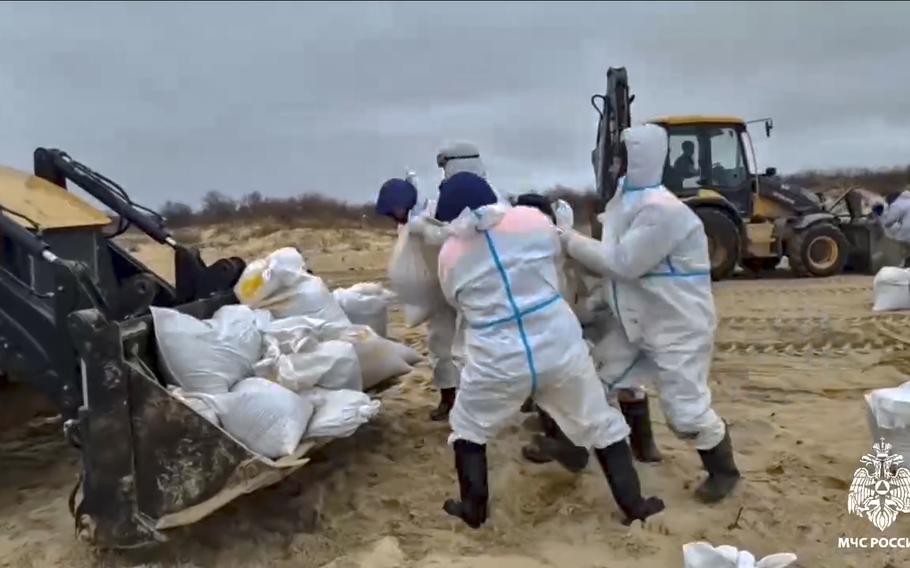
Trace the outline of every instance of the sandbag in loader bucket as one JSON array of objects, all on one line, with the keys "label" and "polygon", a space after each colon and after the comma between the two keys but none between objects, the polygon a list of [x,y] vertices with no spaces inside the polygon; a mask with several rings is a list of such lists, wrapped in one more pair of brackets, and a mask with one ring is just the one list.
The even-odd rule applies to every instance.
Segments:
[{"label": "sandbag in loader bucket", "polygon": [[[220,426],[213,423],[165,387],[158,369],[152,316],[119,322],[109,321],[96,310],[83,310],[71,314],[68,327],[84,364],[83,387],[84,403],[77,420],[68,425],[82,452],[83,472],[79,503],[73,506],[78,536],[100,547],[129,548],[166,540],[165,530],[199,521],[237,497],[278,482],[308,462],[307,453],[324,442],[314,440],[302,443],[290,455],[274,460],[255,453]],[[181,306],[180,311],[202,318],[210,317],[220,306],[236,300],[220,296]]]}]

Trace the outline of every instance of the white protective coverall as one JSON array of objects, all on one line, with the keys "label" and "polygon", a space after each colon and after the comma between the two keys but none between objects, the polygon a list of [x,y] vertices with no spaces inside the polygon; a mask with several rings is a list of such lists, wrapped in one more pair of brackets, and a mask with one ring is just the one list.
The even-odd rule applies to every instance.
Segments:
[{"label": "white protective coverall", "polygon": [[444,295],[463,317],[465,325],[465,364],[455,405],[449,417],[452,431],[449,441],[464,440],[484,445],[518,413],[524,401],[532,392],[535,402],[551,416],[574,444],[589,448],[604,448],[625,438],[630,432],[622,415],[607,403],[578,321],[568,303],[561,297],[557,260],[561,247],[556,229],[544,214],[531,207],[513,207],[499,203],[463,213],[452,225],[452,233],[440,251],[439,274]]},{"label": "white protective coverall", "polygon": [[591,270],[604,276],[607,284],[602,289],[605,299],[618,322],[596,346],[594,358],[600,365],[599,374],[609,397],[617,389],[635,388],[655,379],[661,406],[670,426],[679,436],[691,440],[696,449],[708,451],[724,439],[725,425],[712,408],[708,380],[716,321],[710,278],[710,259],[702,223],[692,210],[660,184],[668,148],[667,132],[656,124],[629,128],[623,134],[628,156],[627,173],[618,190],[598,218],[603,226],[602,243],[570,230],[563,233],[567,253]]},{"label": "white protective coverall", "polygon": [[[458,388],[461,342],[456,311],[446,303],[434,306],[428,322],[428,349],[433,369],[433,382],[439,390]],[[409,215],[408,229],[421,238],[425,263],[430,267],[437,267],[440,248],[447,235],[446,228],[429,221],[435,214],[436,200],[425,200],[413,209]]]},{"label": "white protective coverall", "polygon": [[902,191],[893,202],[885,207],[879,219],[885,233],[887,237],[902,243],[910,243],[910,191]]}]

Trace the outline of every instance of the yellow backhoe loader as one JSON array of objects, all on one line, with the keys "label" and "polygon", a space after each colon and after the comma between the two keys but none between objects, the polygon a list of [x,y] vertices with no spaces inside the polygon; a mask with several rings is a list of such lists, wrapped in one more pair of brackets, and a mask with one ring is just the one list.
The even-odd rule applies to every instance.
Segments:
[{"label": "yellow backhoe loader", "polygon": [[[862,193],[849,190],[827,206],[817,194],[783,184],[774,167],[758,173],[748,123],[763,123],[766,137],[770,135],[774,122],[769,118],[748,122],[738,117],[690,115],[654,118],[644,121],[665,127],[669,136],[669,150],[664,169],[663,184],[692,208],[702,220],[709,243],[713,279],[718,280],[730,277],[738,265],[755,272],[773,269],[786,257],[793,273],[798,276],[829,276],[848,271],[872,274],[885,265],[900,265],[908,254],[907,247],[886,238],[874,217],[864,211]],[[630,93],[626,68],[609,68],[606,94],[592,96],[592,103],[599,115],[596,146],[592,156],[596,174],[598,191],[604,204],[613,195],[618,180],[620,132],[631,124],[630,108],[635,96]]]}]

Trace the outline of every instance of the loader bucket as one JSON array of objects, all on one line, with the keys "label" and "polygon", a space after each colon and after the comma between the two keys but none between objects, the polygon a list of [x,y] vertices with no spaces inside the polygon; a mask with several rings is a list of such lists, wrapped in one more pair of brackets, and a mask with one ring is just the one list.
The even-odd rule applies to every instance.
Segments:
[{"label": "loader bucket", "polygon": [[[151,315],[122,322],[109,321],[96,310],[81,310],[70,315],[69,327],[82,360],[84,402],[75,424],[67,424],[70,437],[82,450],[81,502],[73,507],[77,536],[103,548],[129,548],[167,540],[166,529],[194,523],[239,496],[280,481],[308,461],[305,456],[317,443],[303,443],[292,455],[275,461],[254,453],[221,428],[213,424],[169,393],[160,379]],[[210,317],[219,306],[236,301],[232,295],[197,301],[177,308],[200,318]]]},{"label": "loader bucket", "polygon": [[875,219],[869,217],[856,219],[841,225],[842,230],[852,245],[846,267],[850,272],[874,275],[884,266],[903,266],[904,259],[910,256],[910,246],[887,237],[880,225]]}]

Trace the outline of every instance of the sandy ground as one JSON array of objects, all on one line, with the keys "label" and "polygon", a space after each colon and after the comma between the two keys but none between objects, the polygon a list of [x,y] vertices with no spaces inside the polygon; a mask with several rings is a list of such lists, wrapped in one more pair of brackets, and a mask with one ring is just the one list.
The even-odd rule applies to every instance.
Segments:
[{"label": "sandy ground", "polygon": [[[426,363],[383,394],[383,414],[352,437],[319,450],[312,463],[283,483],[238,500],[199,524],[173,532],[171,542],[154,549],[128,553],[100,553],[75,540],[66,501],[78,468],[78,455],[62,441],[59,422],[42,418],[0,436],[0,566],[138,566],[415,567],[510,568],[681,567],[681,544],[695,540],[734,545],[761,555],[782,551],[797,552],[802,567],[893,567],[909,565],[910,551],[838,551],[838,536],[869,537],[881,535],[868,521],[847,515],[847,488],[861,456],[872,449],[862,394],[869,389],[900,384],[910,369],[910,315],[871,316],[871,278],[841,277],[821,280],[743,280],[720,283],[714,288],[720,319],[712,381],[717,408],[730,423],[744,482],[732,498],[717,506],[699,506],[690,495],[702,474],[696,454],[671,435],[658,408],[653,409],[658,441],[666,459],[662,464],[638,466],[644,488],[666,500],[669,509],[643,526],[622,527],[602,474],[593,462],[581,475],[572,475],[553,465],[534,465],[521,461],[519,449],[532,433],[519,419],[490,447],[491,520],[482,530],[472,531],[441,512],[442,501],[457,491],[452,456],[445,442],[448,426],[426,420],[435,400]],[[249,259],[283,245],[296,245],[308,255],[314,270],[335,285],[381,278],[393,235],[364,229],[268,231],[232,228],[189,235],[205,246],[206,258],[229,252]],[[168,251],[135,241],[128,246],[165,275],[170,271]],[[425,329],[406,330],[395,312],[392,335],[426,352]],[[904,515],[885,535],[906,536],[910,530],[910,515]]]}]

